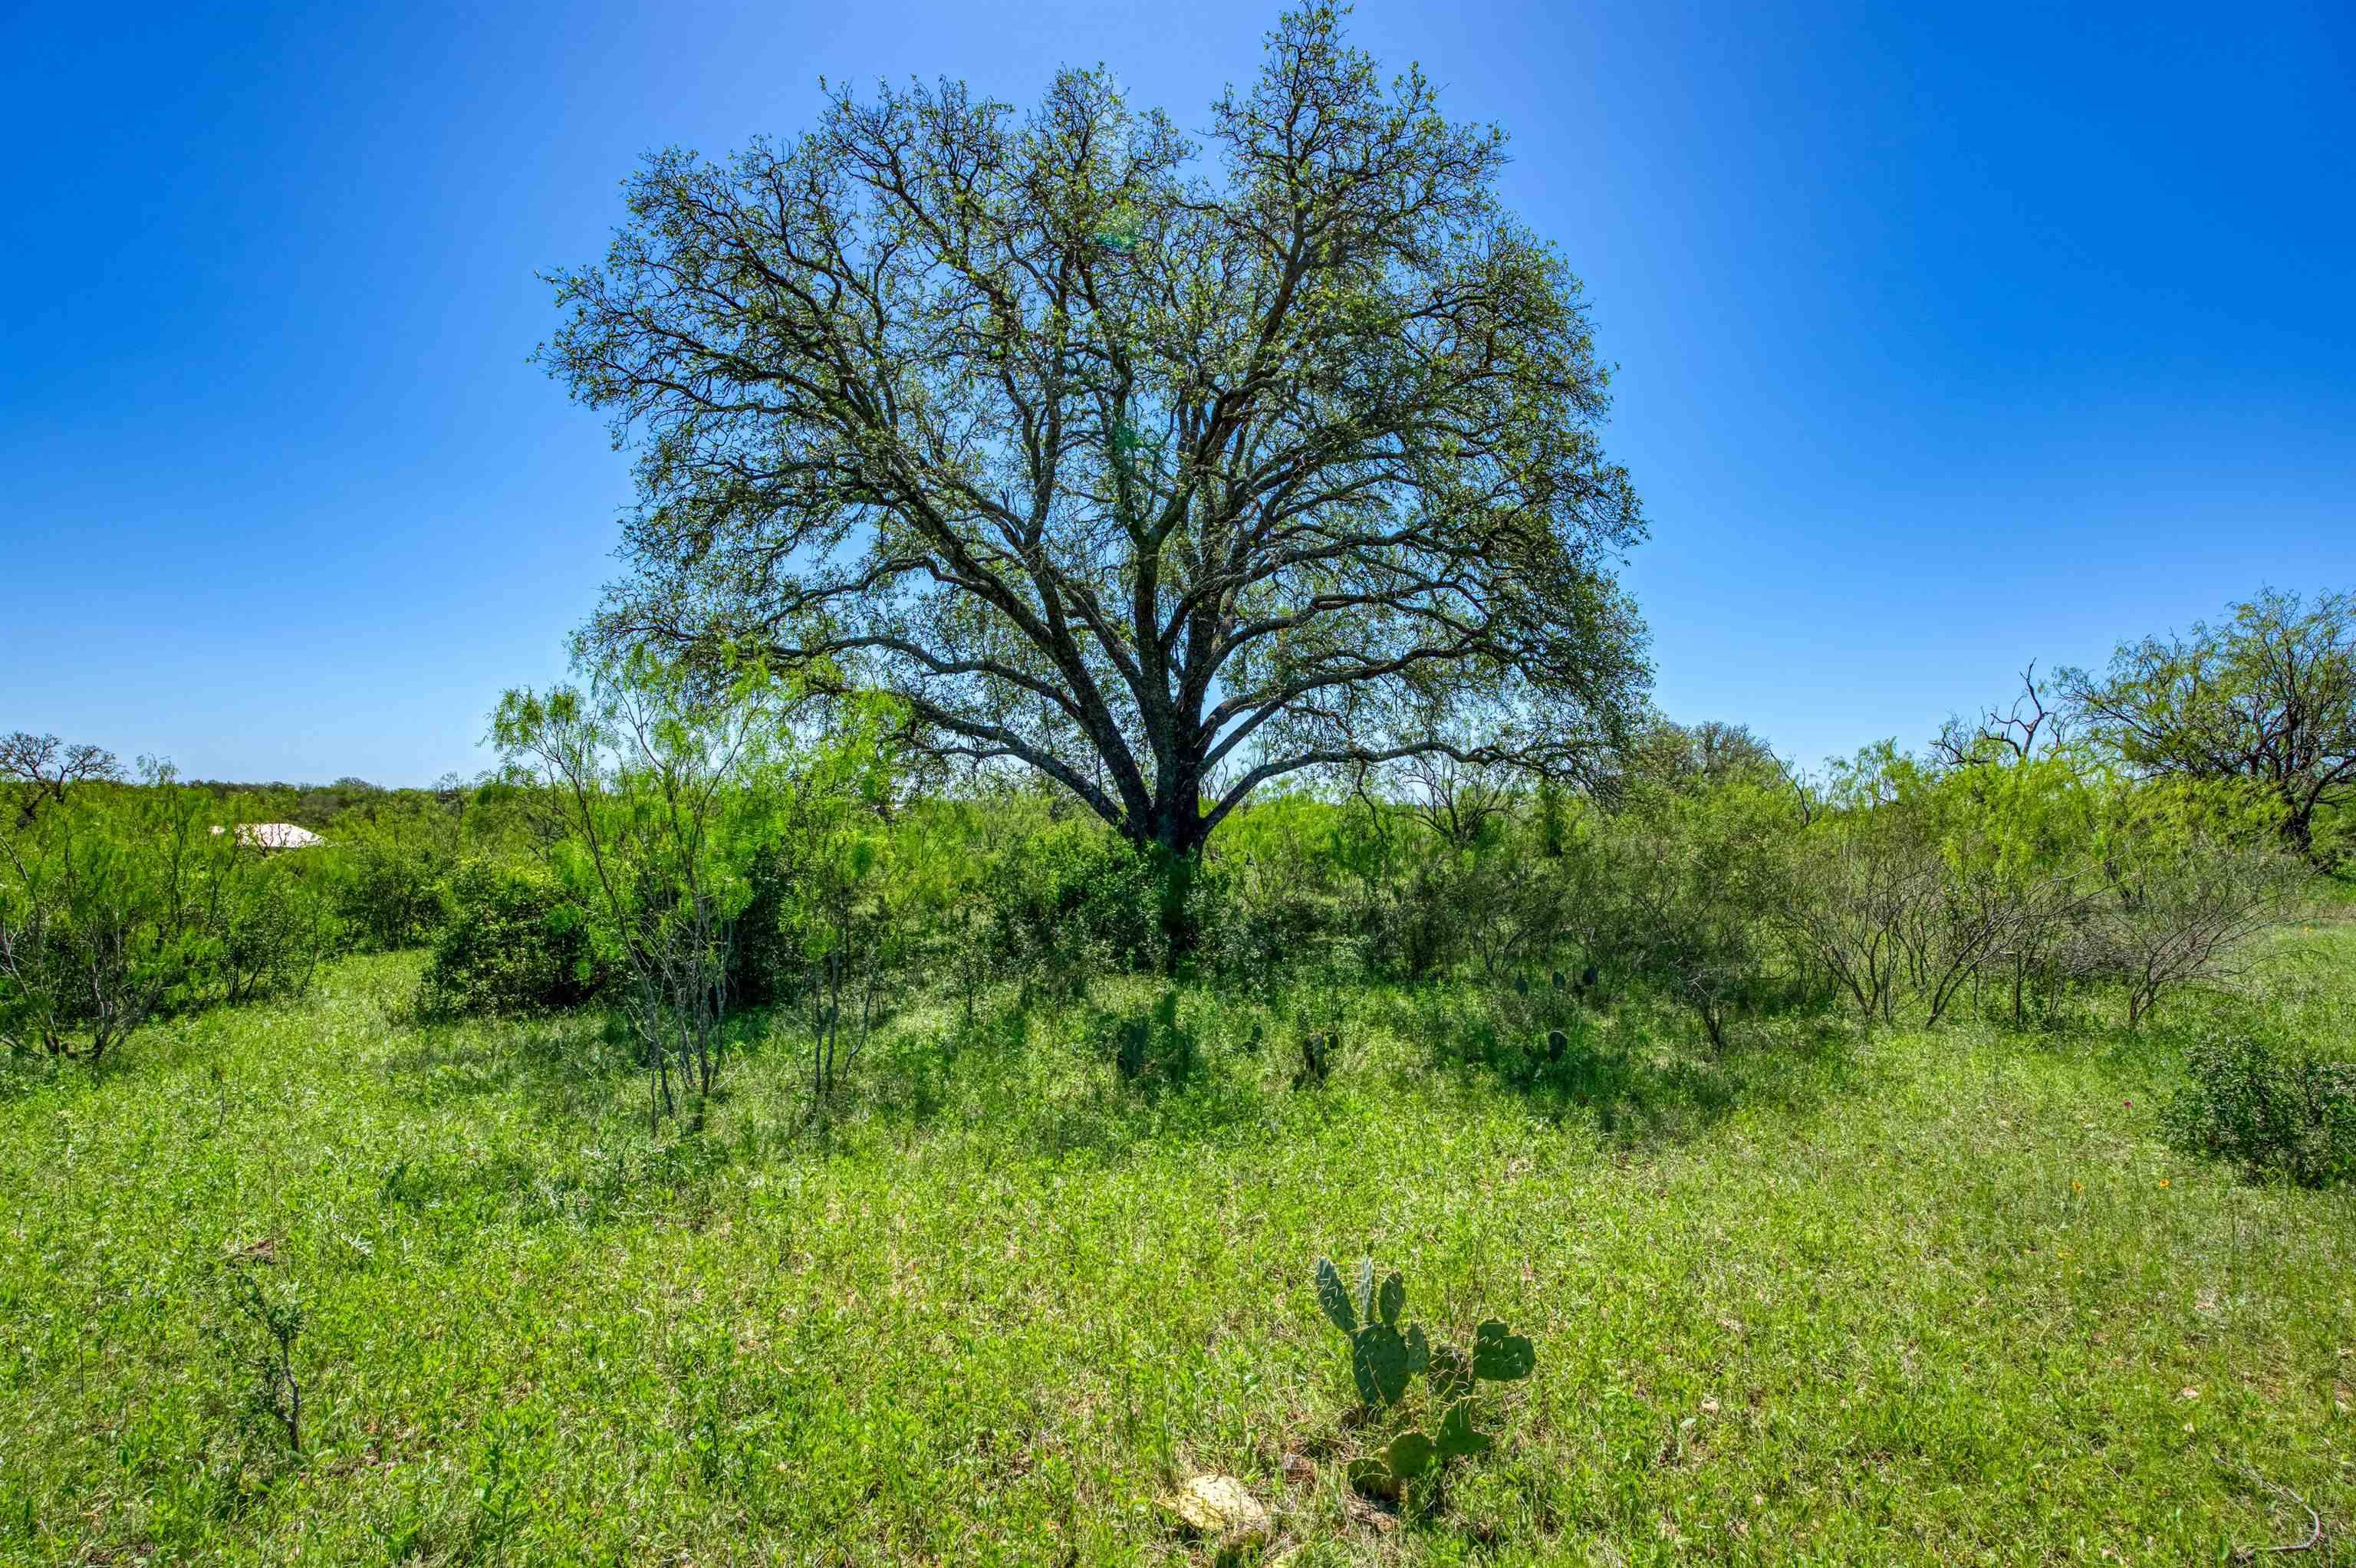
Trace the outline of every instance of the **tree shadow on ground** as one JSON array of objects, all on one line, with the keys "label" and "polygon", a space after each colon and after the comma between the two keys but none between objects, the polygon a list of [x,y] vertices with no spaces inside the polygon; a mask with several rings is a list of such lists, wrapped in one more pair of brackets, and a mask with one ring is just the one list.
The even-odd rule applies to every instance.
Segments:
[{"label": "tree shadow on ground", "polygon": [[468,1228],[498,1223],[597,1225],[646,1217],[650,1199],[660,1196],[667,1212],[691,1220],[711,1208],[719,1179],[739,1153],[723,1141],[691,1134],[660,1142],[637,1141],[525,1155],[508,1153],[485,1157],[471,1152],[400,1159],[380,1175],[378,1197],[389,1208],[437,1216],[454,1235],[464,1235]]},{"label": "tree shadow on ground", "polygon": [[1711,1049],[1688,1014],[1641,993],[1622,995],[1605,1006],[1573,998],[1495,997],[1460,990],[1404,997],[1395,1026],[1421,1043],[1431,1070],[1469,1083],[1485,1083],[1513,1093],[1551,1122],[1589,1124],[1604,1137],[1633,1143],[1676,1143],[1703,1135],[1744,1108],[1802,1115],[1861,1087],[1855,1026],[1827,1008],[1812,1007],[1738,1019],[1729,1025],[1723,1048]]},{"label": "tree shadow on ground", "polygon": [[953,1002],[914,1006],[880,1032],[820,1112],[809,1091],[807,1023],[790,1011],[740,1015],[710,1125],[698,1129],[681,1118],[650,1133],[644,1118],[645,1075],[628,1036],[594,1011],[506,1021],[420,1022],[381,1068],[421,1106],[516,1096],[543,1123],[573,1125],[546,1162],[493,1159],[404,1169],[388,1189],[388,1201],[589,1222],[657,1204],[690,1216],[728,1167],[761,1158],[838,1157],[879,1142],[908,1148],[941,1137],[969,1142],[987,1160],[1119,1164],[1149,1149],[1158,1156],[1272,1136],[1322,1107],[1321,1084],[1302,1072],[1301,1041],[1312,1034],[1334,1041],[1330,1086],[1339,1093],[1436,1076],[1471,1093],[1507,1093],[1549,1121],[1590,1125],[1612,1141],[1665,1144],[1701,1136],[1746,1106],[1802,1114],[1851,1087],[1855,1067],[1848,1029],[1824,1015],[1745,1021],[1719,1054],[1701,1050],[1685,1016],[1638,999],[1551,1020],[1537,1035],[1483,1006],[1483,993],[1462,986],[1411,991],[1369,987],[1262,997],[1208,986],[1117,977],[1082,999],[967,1009]]},{"label": "tree shadow on ground", "polygon": [[955,1130],[990,1138],[1012,1157],[1113,1161],[1145,1142],[1164,1148],[1221,1139],[1264,1122],[1269,1110],[1268,1090],[1254,1078],[1255,1063],[1236,1041],[1203,1029],[1200,1008],[1183,992],[1166,992],[1144,1005],[1077,1003],[1008,1007],[960,1021],[915,1029],[886,1043],[846,1112],[885,1135],[907,1141]]},{"label": "tree shadow on ground", "polygon": [[[416,1019],[408,1026],[408,1043],[382,1058],[381,1070],[412,1103],[428,1107],[509,1094],[525,1099],[544,1120],[594,1122],[607,1118],[636,1087],[647,1093],[648,1057],[622,1015],[611,1008],[587,1008],[518,1018]],[[774,1021],[768,1009],[748,1009],[725,1020],[718,1041],[722,1062],[720,1093],[724,1094],[732,1068],[766,1051],[774,1040]]]}]

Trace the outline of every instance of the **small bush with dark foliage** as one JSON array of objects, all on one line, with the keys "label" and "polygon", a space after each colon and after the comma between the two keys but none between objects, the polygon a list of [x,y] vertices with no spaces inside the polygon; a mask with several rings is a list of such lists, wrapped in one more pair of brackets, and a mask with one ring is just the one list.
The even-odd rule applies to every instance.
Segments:
[{"label": "small bush with dark foliage", "polygon": [[1036,977],[1050,995],[1077,997],[1089,976],[1107,970],[1141,972],[1158,967],[1161,955],[1160,894],[1149,859],[1085,824],[1066,824],[1029,836],[997,860],[985,880],[992,920],[991,950],[1005,971],[1030,982]]},{"label": "small bush with dark foliage", "polygon": [[2356,1062],[2327,1061],[2310,1050],[2277,1045],[2254,1036],[2230,1035],[2206,1038],[2190,1051],[2188,1080],[2165,1112],[2171,1140],[2190,1151],[2233,1162],[2259,1178],[2280,1177],[2305,1187],[2322,1187],[2356,1177]]},{"label": "small bush with dark foliage", "polygon": [[744,872],[751,894],[736,919],[728,972],[729,997],[736,1006],[768,1006],[794,999],[805,981],[809,962],[800,939],[801,933],[789,923],[795,893],[795,879],[801,870],[789,843],[771,842],[754,851]]},{"label": "small bush with dark foliage", "polygon": [[528,865],[476,860],[463,863],[444,886],[445,916],[434,943],[420,999],[422,1009],[432,1014],[510,1013],[581,1005],[598,995],[605,976],[592,941],[585,912],[546,872]]}]

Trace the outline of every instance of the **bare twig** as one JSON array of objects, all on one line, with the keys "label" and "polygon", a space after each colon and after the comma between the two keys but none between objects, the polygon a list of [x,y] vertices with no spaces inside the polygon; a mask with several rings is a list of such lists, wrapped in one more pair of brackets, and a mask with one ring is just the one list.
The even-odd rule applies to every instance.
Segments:
[{"label": "bare twig", "polygon": [[2245,1464],[2238,1467],[2244,1475],[2257,1485],[2288,1499],[2309,1515],[2310,1526],[2308,1535],[2304,1541],[2292,1544],[2236,1548],[2236,1555],[2245,1558],[2254,1555],[2300,1552],[2311,1550],[2320,1542],[2323,1534],[2319,1514],[2303,1497],[2285,1486],[2268,1479]]}]

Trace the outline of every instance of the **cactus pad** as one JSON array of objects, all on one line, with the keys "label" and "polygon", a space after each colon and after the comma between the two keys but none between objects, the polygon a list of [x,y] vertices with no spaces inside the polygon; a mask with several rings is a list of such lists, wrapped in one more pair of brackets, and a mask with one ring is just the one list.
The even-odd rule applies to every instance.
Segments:
[{"label": "cactus pad", "polygon": [[1333,1264],[1327,1258],[1321,1258],[1315,1267],[1316,1291],[1321,1307],[1339,1329],[1346,1335],[1355,1334],[1357,1319],[1348,1294]]},{"label": "cactus pad", "polygon": [[1483,1322],[1477,1328],[1471,1370],[1475,1377],[1491,1381],[1515,1381],[1528,1375],[1535,1364],[1535,1350],[1528,1338],[1510,1334],[1504,1323],[1494,1319]]},{"label": "cactus pad", "polygon": [[1363,1326],[1353,1339],[1352,1372],[1358,1390],[1367,1404],[1379,1407],[1395,1403],[1404,1395],[1408,1379],[1407,1346],[1398,1330],[1386,1324],[1375,1323]]},{"label": "cactus pad", "polygon": [[1430,1469],[1438,1456],[1439,1448],[1430,1437],[1419,1431],[1410,1430],[1398,1434],[1387,1446],[1385,1456],[1391,1473],[1401,1482],[1412,1481]]},{"label": "cactus pad", "polygon": [[1494,1442],[1489,1436],[1475,1430],[1472,1424],[1472,1406],[1469,1401],[1461,1401],[1451,1405],[1442,1418],[1437,1442],[1438,1452],[1442,1458],[1476,1456],[1488,1450]]}]

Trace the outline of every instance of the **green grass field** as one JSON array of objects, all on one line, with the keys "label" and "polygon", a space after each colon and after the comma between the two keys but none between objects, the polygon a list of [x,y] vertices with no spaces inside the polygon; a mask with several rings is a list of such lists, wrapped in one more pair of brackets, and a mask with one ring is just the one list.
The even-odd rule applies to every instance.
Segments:
[{"label": "green grass field", "polygon": [[[2171,1153],[2156,1131],[2179,1041],[2213,1004],[2172,1003],[2157,1035],[1848,1032],[1756,1039],[1714,1062],[1660,1019],[1613,1019],[1586,1096],[1521,1094],[1432,1046],[1448,997],[1354,992],[1332,1083],[1296,1093],[1285,1051],[1243,1049],[1258,1010],[1204,990],[1182,1000],[1204,1064],[1183,1088],[1123,1087],[1086,1008],[1001,1017],[953,1043],[948,1011],[904,1014],[861,1063],[830,1126],[805,1124],[801,1056],[786,1028],[729,1065],[728,1095],[701,1135],[647,1132],[644,1091],[591,1016],[512,1026],[412,1023],[413,960],[347,960],[296,1006],[216,1014],[147,1031],[102,1072],[15,1080],[0,1113],[0,1560],[28,1563],[1081,1563],[1204,1560],[1156,1500],[1194,1472],[1236,1474],[1278,1513],[1270,1557],[1310,1563],[2190,1563],[2304,1541],[2311,1503],[2327,1532],[2304,1563],[2356,1563],[2356,1198],[2254,1186]],[[1493,1315],[1537,1339],[1537,1372],[1505,1396],[1499,1449],[1399,1516],[1355,1502],[1342,1478],[1356,1438],[1344,1350],[1311,1293],[1315,1258],[1368,1253],[1407,1275],[1410,1315],[1462,1330]],[[293,1355],[305,1402],[299,1461],[244,1413],[243,1328],[220,1284],[225,1250],[268,1239],[309,1317]],[[2325,1040],[2356,1033],[2356,923],[2286,933],[2276,1021]],[[1153,989],[1122,981],[1093,1002],[1141,1007]]]}]

